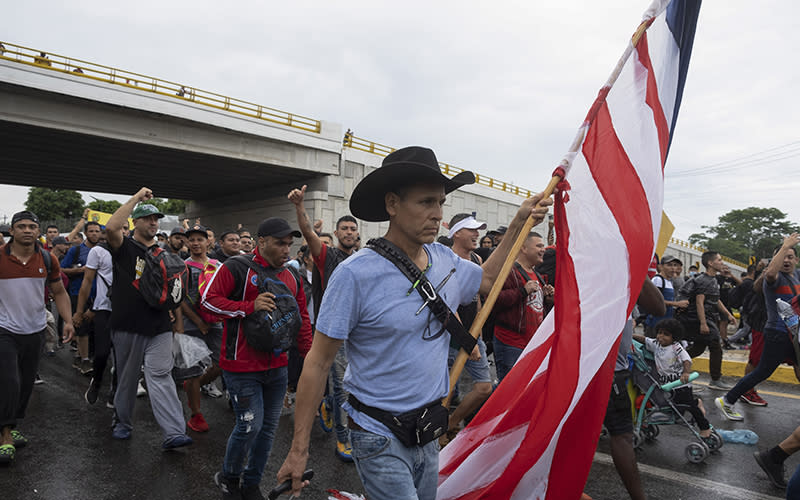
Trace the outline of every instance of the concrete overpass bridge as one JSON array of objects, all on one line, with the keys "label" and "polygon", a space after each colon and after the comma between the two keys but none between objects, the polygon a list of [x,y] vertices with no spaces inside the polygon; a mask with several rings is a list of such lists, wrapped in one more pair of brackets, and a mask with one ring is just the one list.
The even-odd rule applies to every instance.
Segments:
[{"label": "concrete overpass bridge", "polygon": [[[0,140],[4,145],[0,161],[0,183],[66,188],[124,194],[134,193],[142,184],[152,188],[157,196],[193,200],[186,215],[218,229],[242,225],[253,228],[265,216],[276,215],[294,220],[294,210],[285,198],[290,188],[308,183],[307,207],[310,217],[323,219],[329,229],[337,218],[348,212],[349,195],[357,182],[374,168],[393,148],[345,134],[341,125],[274,109],[173,82],[4,42],[0,62]],[[449,197],[446,218],[459,211],[474,212],[492,227],[508,223],[521,199],[530,191],[481,175],[478,184]],[[369,238],[384,230],[378,223],[363,223],[362,236]],[[451,176],[461,170],[451,165],[441,164],[444,173]]]},{"label": "concrete overpass bridge", "polygon": [[[195,88],[187,85],[3,42],[0,56],[0,183],[129,194],[146,184],[157,196],[193,200],[185,215],[220,230],[241,224],[254,229],[259,221],[268,216],[280,216],[294,221],[294,209],[285,197],[290,189],[307,183],[306,208],[311,218],[323,220],[325,228],[331,229],[336,219],[349,212],[348,203],[354,186],[394,148],[344,133],[342,125],[302,116]],[[521,200],[532,191],[477,173],[477,183],[450,194],[445,207],[445,220],[459,212],[474,212],[492,228],[509,223]],[[667,250],[684,258],[686,266],[699,260],[698,250],[674,239]],[[386,224],[361,222],[361,233],[364,240],[383,233]],[[442,171],[451,177],[462,169],[441,162]],[[536,229],[545,235],[544,224]]]}]

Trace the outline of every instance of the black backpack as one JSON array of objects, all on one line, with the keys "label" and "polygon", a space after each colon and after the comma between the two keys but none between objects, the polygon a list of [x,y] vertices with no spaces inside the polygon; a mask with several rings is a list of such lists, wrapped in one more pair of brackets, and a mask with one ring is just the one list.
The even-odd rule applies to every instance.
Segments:
[{"label": "black backpack", "polygon": [[754,293],[753,286],[754,281],[750,278],[746,278],[742,280],[743,281],[728,294],[728,304],[729,308],[737,309],[741,309],[745,300],[749,294]]},{"label": "black backpack", "polygon": [[[259,294],[267,292],[272,293],[275,297],[276,309],[270,312],[264,311],[256,311],[246,317],[242,323],[242,330],[249,346],[257,351],[272,353],[276,356],[283,352],[287,351],[296,340],[302,323],[299,306],[289,287],[276,276],[284,269],[265,268],[254,262],[252,254],[233,257],[229,261],[235,259],[241,261],[256,273],[258,281],[257,285]],[[292,274],[296,281],[298,290],[303,286],[294,268],[286,267]]]},{"label": "black backpack", "polygon": [[161,310],[176,310],[187,295],[188,289],[188,272],[185,262],[176,254],[171,253],[162,248],[155,246],[149,248],[132,238],[131,239],[136,245],[145,250],[145,266],[140,277],[133,280],[132,284],[140,293],[145,301],[153,308]]}]

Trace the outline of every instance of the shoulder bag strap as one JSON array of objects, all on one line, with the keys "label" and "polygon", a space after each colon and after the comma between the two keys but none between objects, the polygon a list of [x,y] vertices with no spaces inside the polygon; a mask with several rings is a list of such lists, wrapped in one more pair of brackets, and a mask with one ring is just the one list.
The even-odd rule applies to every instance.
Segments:
[{"label": "shoulder bag strap", "polygon": [[472,336],[444,302],[428,279],[402,250],[384,238],[370,239],[367,244],[368,247],[394,264],[409,280],[425,302],[430,304],[431,310],[451,335],[467,353],[471,353],[477,343],[477,339]]}]

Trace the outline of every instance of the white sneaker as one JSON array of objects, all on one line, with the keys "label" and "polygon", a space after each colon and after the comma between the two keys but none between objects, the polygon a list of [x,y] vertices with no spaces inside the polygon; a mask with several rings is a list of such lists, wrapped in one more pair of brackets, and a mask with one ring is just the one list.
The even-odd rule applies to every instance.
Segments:
[{"label": "white sneaker", "polygon": [[138,382],[137,391],[137,397],[141,397],[147,395],[147,392],[142,383],[141,380]]},{"label": "white sneaker", "polygon": [[742,415],[736,411],[733,404],[729,404],[725,401],[724,397],[715,398],[715,403],[722,413],[728,420],[735,421],[742,421],[744,420]]},{"label": "white sneaker", "polygon": [[218,389],[218,388],[213,382],[202,386],[201,391],[208,396],[214,398],[219,398],[224,395],[222,391]]}]

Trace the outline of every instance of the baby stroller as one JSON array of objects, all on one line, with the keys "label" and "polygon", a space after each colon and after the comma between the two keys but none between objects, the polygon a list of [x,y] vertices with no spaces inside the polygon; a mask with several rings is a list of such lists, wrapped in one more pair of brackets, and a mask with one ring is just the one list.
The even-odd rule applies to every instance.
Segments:
[{"label": "baby stroller", "polygon": [[[634,405],[634,427],[633,436],[635,448],[639,448],[645,440],[652,441],[659,433],[659,426],[681,424],[691,431],[695,439],[685,447],[685,456],[692,463],[702,463],[711,452],[720,449],[724,443],[721,437],[711,426],[711,435],[703,439],[693,424],[684,417],[684,412],[688,409],[688,405],[672,403],[673,390],[683,385],[679,379],[662,385],[658,380],[653,355],[639,343],[634,341],[634,349],[629,355],[629,366],[631,370],[633,386],[639,393]],[[699,377],[698,372],[692,372],[689,378],[690,382]]]}]

